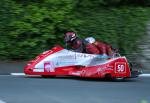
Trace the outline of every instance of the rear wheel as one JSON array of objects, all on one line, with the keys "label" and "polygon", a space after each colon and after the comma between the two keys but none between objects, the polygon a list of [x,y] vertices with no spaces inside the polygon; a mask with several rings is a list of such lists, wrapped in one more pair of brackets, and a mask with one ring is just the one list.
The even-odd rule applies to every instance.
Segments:
[{"label": "rear wheel", "polygon": [[105,77],[103,77],[107,80],[112,80],[112,78],[111,74],[105,74]]}]

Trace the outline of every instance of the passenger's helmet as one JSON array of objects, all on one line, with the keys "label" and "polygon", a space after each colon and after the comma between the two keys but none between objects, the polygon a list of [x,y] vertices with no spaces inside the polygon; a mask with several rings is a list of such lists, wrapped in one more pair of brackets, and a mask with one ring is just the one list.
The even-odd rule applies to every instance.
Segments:
[{"label": "passenger's helmet", "polygon": [[86,39],[85,37],[85,41],[88,43],[92,43],[91,44],[95,42],[96,41],[95,38],[91,37],[87,37]]},{"label": "passenger's helmet", "polygon": [[65,33],[64,37],[64,41],[67,42],[71,42],[77,38],[76,33],[72,32],[68,32],[66,33]]}]

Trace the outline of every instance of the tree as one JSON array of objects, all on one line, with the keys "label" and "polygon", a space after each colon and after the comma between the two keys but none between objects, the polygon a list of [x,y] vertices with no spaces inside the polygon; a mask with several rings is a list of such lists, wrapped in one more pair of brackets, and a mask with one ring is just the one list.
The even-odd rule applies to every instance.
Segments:
[{"label": "tree", "polygon": [[[1,47],[0,52],[1,50],[0,56],[3,56],[2,57],[6,55],[10,58],[21,59],[26,58],[26,56],[30,57],[29,55],[33,54],[31,53],[37,54],[53,46],[56,42],[57,40],[57,43],[63,43],[59,40],[62,38],[62,34],[67,30],[74,30],[74,28],[81,22],[77,19],[76,19],[74,14],[72,13],[74,9],[74,0],[45,0],[38,2],[34,1],[20,1],[16,0],[12,1],[8,0],[2,0],[4,1],[0,1],[1,5],[0,4],[1,7],[5,6],[5,9],[0,9],[5,11],[1,13],[3,18],[7,17],[7,19],[3,19],[3,24],[7,24],[3,27],[3,30],[1,27],[1,35],[3,39],[5,38],[6,40],[3,40],[3,43],[1,43]],[[9,44],[6,43],[9,42]]]}]

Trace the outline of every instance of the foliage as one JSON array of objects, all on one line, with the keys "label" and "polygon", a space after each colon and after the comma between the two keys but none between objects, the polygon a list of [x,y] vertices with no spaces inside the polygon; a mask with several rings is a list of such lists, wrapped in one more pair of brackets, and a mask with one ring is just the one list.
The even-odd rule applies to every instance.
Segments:
[{"label": "foliage", "polygon": [[20,0],[1,0],[0,3],[0,59],[28,59],[33,57],[39,53],[46,50],[51,48],[54,44],[59,44],[64,45],[62,40],[64,32],[72,30],[77,32],[81,38],[89,36],[93,36],[98,39],[102,40],[111,44],[115,47],[119,48],[122,54],[127,54],[135,50],[137,45],[137,41],[141,38],[145,31],[145,26],[150,16],[149,9],[150,11],[149,4],[149,0],[140,0],[140,2],[137,0],[77,0]]},{"label": "foliage", "polygon": [[[126,55],[137,49],[137,43],[142,37],[145,33],[146,27],[145,27],[149,19],[150,15],[149,11],[150,9],[150,8],[134,7],[128,7],[124,6],[126,7],[112,8],[102,8],[100,9],[98,8],[87,11],[85,11],[82,9],[80,9],[79,17],[85,21],[79,26],[78,31],[81,33],[79,34],[83,34],[82,37],[86,37],[90,35],[91,36],[93,36],[100,40],[101,40],[113,45],[115,48],[119,48],[120,52],[124,55]],[[82,14],[81,12],[82,10]]]},{"label": "foliage", "polygon": [[40,2],[28,1],[21,1],[17,2],[9,0],[4,0],[0,1],[1,12],[0,12],[3,19],[1,23],[1,28],[0,32],[2,41],[0,44],[0,55],[1,59],[3,57],[13,59],[24,59],[39,53],[53,46],[56,42],[58,43],[63,42],[59,40],[62,39],[62,34],[68,29],[72,29],[80,23],[80,20],[76,19],[74,15],[72,14],[74,5],[74,0],[45,0]]}]

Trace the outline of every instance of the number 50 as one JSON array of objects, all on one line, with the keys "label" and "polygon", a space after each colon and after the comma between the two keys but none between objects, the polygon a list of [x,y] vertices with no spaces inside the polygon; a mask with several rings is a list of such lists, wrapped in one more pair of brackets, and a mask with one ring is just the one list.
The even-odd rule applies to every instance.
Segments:
[{"label": "number 50", "polygon": [[125,71],[125,67],[122,63],[121,65],[119,65],[118,64],[117,69],[118,67],[117,72],[124,72]]}]

